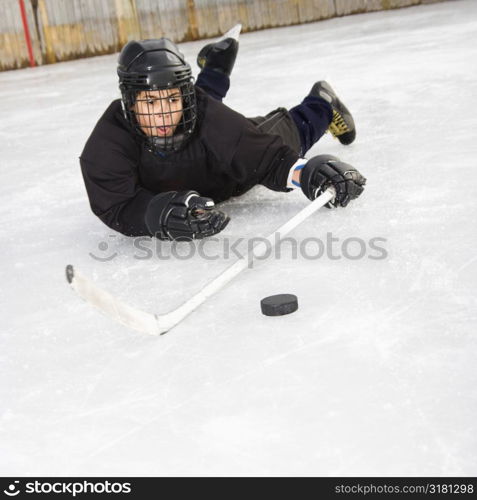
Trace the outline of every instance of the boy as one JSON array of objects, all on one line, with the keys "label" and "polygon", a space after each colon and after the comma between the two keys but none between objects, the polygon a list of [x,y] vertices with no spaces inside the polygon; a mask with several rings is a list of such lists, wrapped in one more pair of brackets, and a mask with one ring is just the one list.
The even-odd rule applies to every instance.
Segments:
[{"label": "boy", "polygon": [[158,40],[130,41],[121,51],[118,63],[118,74],[122,100],[114,100],[97,124],[86,144],[80,160],[83,175],[92,210],[108,226],[128,236],[150,235],[169,240],[185,240],[198,239],[217,234],[227,225],[229,218],[215,207],[215,203],[244,193],[257,184],[262,184],[273,190],[286,192],[298,186],[311,201],[332,184],[336,188],[336,197],[329,206],[345,206],[362,192],[366,179],[354,168],[329,155],[321,155],[308,160],[302,159],[306,152],[328,129],[344,144],[350,144],[355,138],[355,127],[351,115],[326,82],[317,82],[302,103],[288,111],[281,107],[264,117],[248,119],[221,103],[228,89],[230,75],[238,48],[237,41],[230,39],[206,46],[199,55],[198,61],[202,69],[194,86],[191,70],[176,45],[163,38]]}]

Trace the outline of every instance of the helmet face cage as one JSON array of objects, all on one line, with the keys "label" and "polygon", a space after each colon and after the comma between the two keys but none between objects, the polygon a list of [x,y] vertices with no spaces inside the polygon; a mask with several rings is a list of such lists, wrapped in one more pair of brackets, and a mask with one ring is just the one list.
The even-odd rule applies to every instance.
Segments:
[{"label": "helmet face cage", "polygon": [[120,84],[124,116],[137,134],[144,138],[147,148],[154,153],[166,153],[180,150],[193,134],[197,119],[196,99],[194,85],[191,77],[188,81],[165,87],[139,87]]}]

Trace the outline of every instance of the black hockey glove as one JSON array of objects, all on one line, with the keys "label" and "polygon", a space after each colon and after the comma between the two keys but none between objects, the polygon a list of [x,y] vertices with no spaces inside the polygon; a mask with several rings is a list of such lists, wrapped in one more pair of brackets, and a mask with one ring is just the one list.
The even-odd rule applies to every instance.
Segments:
[{"label": "black hockey glove", "polygon": [[361,175],[357,169],[333,156],[329,155],[320,155],[312,158],[308,161],[302,170],[300,180],[301,189],[308,198],[312,201],[322,193],[330,186],[334,187],[336,191],[336,195],[334,199],[326,205],[329,208],[340,206],[345,207],[351,200],[356,198],[363,192],[366,181],[365,177]]},{"label": "black hockey glove", "polygon": [[172,192],[158,193],[149,203],[145,216],[145,221],[150,233],[160,239],[167,240],[189,241],[195,239],[201,239],[218,233],[224,229],[230,220],[228,216],[222,212],[214,209],[213,199],[202,197],[195,191]]}]

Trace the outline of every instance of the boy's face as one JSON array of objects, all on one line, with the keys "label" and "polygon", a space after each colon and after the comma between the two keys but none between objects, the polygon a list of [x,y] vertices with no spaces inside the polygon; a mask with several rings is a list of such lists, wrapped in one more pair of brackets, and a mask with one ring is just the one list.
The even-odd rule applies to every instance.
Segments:
[{"label": "boy's face", "polygon": [[174,88],[173,89],[141,91],[137,96],[134,106],[134,113],[142,131],[148,136],[169,137],[173,135],[183,115],[183,107],[180,89]]}]

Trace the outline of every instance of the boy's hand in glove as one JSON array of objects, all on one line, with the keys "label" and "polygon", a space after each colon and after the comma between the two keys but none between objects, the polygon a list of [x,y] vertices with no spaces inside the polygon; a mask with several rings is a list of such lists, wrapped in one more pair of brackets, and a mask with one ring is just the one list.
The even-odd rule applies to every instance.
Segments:
[{"label": "boy's hand in glove", "polygon": [[160,239],[167,240],[189,241],[195,239],[201,239],[218,233],[224,229],[230,220],[228,216],[222,212],[214,209],[215,205],[212,199],[203,197],[194,191],[177,192],[173,191],[158,194],[149,203],[145,216],[145,221],[150,233]]},{"label": "boy's hand in glove", "polygon": [[363,192],[366,181],[365,177],[361,175],[357,169],[333,156],[329,155],[320,155],[309,159],[301,171],[300,178],[301,188],[305,195],[312,201],[322,193],[330,186],[334,187],[336,191],[336,196],[330,203],[326,205],[328,208],[340,206],[345,207],[352,200],[356,198]]}]

